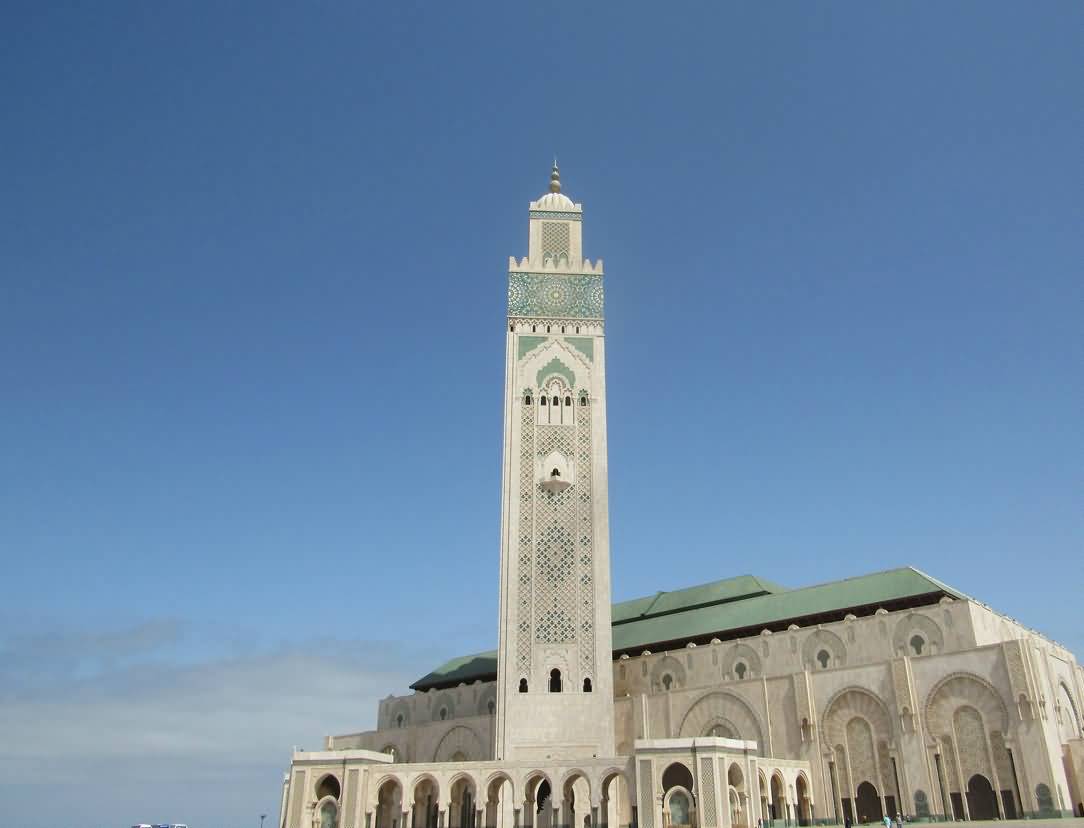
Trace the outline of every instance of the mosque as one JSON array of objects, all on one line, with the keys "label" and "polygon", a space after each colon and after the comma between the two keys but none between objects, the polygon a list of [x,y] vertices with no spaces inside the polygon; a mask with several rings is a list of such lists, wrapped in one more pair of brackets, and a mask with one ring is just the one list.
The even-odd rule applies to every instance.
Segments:
[{"label": "mosque", "polygon": [[1067,649],[925,573],[906,567],[793,590],[748,574],[611,605],[607,463],[603,262],[583,258],[583,207],[563,194],[555,163],[548,192],[529,206],[529,255],[509,262],[505,378],[498,650],[452,659],[379,704],[377,730],[327,737],[322,751],[295,751],[281,791],[279,828],[733,828],[874,822],[899,812],[910,820],[977,820],[1084,815],[1084,744],[1080,717],[1084,672]]}]

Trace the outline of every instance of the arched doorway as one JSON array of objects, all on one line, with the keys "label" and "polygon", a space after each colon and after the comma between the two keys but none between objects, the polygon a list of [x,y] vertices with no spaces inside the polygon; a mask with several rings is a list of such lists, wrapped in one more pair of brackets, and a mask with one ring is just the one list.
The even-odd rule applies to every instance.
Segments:
[{"label": "arched doorway", "polygon": [[327,774],[317,783],[315,791],[317,800],[329,797],[338,800],[340,797],[340,785],[338,780],[333,774]]},{"label": "arched doorway", "polygon": [[875,787],[868,781],[858,785],[856,798],[857,812],[857,822],[862,823],[874,823],[882,821],[884,817],[881,799]]},{"label": "arched doorway", "polygon": [[318,828],[338,828],[338,810],[337,803],[331,799],[326,799],[319,806],[315,823]]},{"label": "arched doorway", "polygon": [[976,774],[968,781],[967,792],[967,801],[970,818],[974,820],[993,820],[999,818],[995,792],[989,780],[983,774]]},{"label": "arched doorway", "polygon": [[564,780],[562,789],[561,824],[573,828],[577,828],[584,825],[584,817],[591,817],[591,800],[589,783],[582,773],[574,772]]},{"label": "arched doorway", "polygon": [[782,776],[777,772],[771,776],[770,784],[771,794],[771,815],[773,822],[783,822],[787,819],[787,815],[785,797],[785,788]]},{"label": "arched doorway", "polygon": [[674,762],[665,769],[662,778],[662,783],[663,793],[665,793],[675,786],[680,786],[691,792],[693,788],[693,779],[691,771],[682,763],[678,762]]},{"label": "arched doorway", "polygon": [[760,811],[763,820],[766,824],[770,818],[770,801],[766,776],[762,770],[758,772],[758,788]]},{"label": "arched doorway", "polygon": [[746,828],[749,822],[748,817],[748,794],[747,794],[744,774],[740,766],[736,763],[731,763],[727,771],[728,801],[730,811],[731,825],[735,828]]},{"label": "arched doorway", "polygon": [[674,786],[668,793],[664,799],[664,822],[667,828],[689,828],[693,825],[692,816],[693,812],[691,795],[683,786]]},{"label": "arched doorway", "polygon": [[534,828],[550,828],[555,822],[553,810],[554,805],[551,784],[546,776],[540,773],[530,776],[526,781],[525,786],[524,809],[528,822],[524,823]]},{"label": "arched doorway", "polygon": [[[514,812],[515,803],[513,785],[508,776],[503,773],[497,773],[490,777],[486,783],[484,789],[479,791],[479,798],[483,800],[481,817],[483,826],[495,826],[503,822],[507,824],[507,816]],[[529,813],[523,825],[532,825],[530,818],[534,815]]]},{"label": "arched doorway", "polygon": [[431,777],[425,776],[415,783],[413,794],[413,824],[410,828],[437,828],[440,808],[439,789],[435,780]]},{"label": "arched doorway", "polygon": [[630,794],[627,782],[623,774],[618,771],[606,774],[601,781],[601,797],[599,815],[601,825],[607,828],[620,828],[631,824],[631,807]]},{"label": "arched doorway", "polygon": [[375,828],[401,828],[400,823],[404,808],[402,787],[395,778],[389,778],[380,785],[378,790],[375,820]]},{"label": "arched doorway", "polygon": [[812,818],[809,787],[804,775],[799,774],[796,781],[796,787],[797,819],[799,826],[809,826],[812,822]]},{"label": "arched doorway", "polygon": [[451,800],[449,804],[448,817],[448,828],[476,828],[477,816],[476,793],[473,782],[470,777],[462,776],[453,781],[450,791]]}]

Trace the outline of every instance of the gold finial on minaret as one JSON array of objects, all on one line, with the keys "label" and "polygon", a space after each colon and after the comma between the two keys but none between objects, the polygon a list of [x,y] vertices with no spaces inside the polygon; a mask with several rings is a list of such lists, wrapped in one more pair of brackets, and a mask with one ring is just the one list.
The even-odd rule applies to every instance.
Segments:
[{"label": "gold finial on minaret", "polygon": [[551,172],[549,190],[552,193],[561,193],[561,188],[558,165],[555,157],[553,167]]}]

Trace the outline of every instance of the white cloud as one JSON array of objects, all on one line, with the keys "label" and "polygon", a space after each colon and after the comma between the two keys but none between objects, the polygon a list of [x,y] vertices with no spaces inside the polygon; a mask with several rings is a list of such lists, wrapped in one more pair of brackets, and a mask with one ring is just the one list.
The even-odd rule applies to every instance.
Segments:
[{"label": "white cloud", "polygon": [[110,634],[53,635],[7,642],[0,652],[0,679],[5,687],[0,700],[0,825],[27,828],[101,828],[145,821],[181,821],[195,828],[256,824],[259,813],[268,813],[271,827],[278,807],[279,786],[293,745],[319,749],[323,735],[372,728],[378,698],[404,689],[420,672],[385,645],[323,640],[254,655],[178,665],[164,662],[162,656],[181,640],[180,626],[163,623]]}]

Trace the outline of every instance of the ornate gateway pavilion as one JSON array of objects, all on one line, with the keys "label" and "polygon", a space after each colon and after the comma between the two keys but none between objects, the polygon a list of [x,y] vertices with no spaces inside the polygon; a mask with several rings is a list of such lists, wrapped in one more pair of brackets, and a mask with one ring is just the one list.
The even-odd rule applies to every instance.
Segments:
[{"label": "ornate gateway pavilion", "polygon": [[295,752],[282,791],[279,828],[592,828],[603,826],[721,828],[876,821],[899,811],[911,819],[981,819],[1084,814],[1084,747],[1080,715],[1084,672],[1065,648],[919,571],[903,568],[800,589],[786,589],[750,575],[610,605],[603,266],[582,257],[582,207],[563,195],[555,164],[548,193],[529,205],[529,256],[510,260],[505,383],[498,651],[454,659],[413,683],[411,695],[387,697],[378,708],[378,730],[328,737],[322,752]]}]

